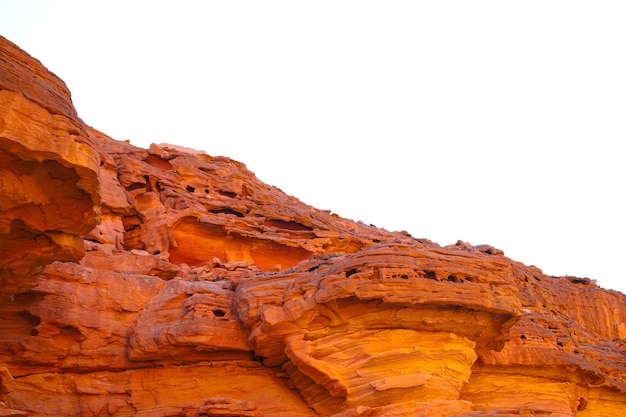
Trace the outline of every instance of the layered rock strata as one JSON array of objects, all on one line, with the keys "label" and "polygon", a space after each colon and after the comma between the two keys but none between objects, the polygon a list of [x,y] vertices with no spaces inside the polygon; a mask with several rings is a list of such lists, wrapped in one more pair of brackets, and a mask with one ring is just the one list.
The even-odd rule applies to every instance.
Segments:
[{"label": "layered rock strata", "polygon": [[0,415],[63,416],[458,416],[549,416],[614,417],[626,410],[626,296],[603,289],[587,278],[545,276],[540,269],[515,262],[493,247],[464,243],[443,247],[430,241],[352,221],[309,206],[258,180],[242,163],[166,143],[143,149],[110,138],[78,119],[65,84],[12,43],[0,38],[0,245],[5,255],[0,261]]},{"label": "layered rock strata", "polygon": [[84,255],[82,236],[99,223],[100,197],[99,157],[85,125],[78,117],[70,99],[70,94],[65,84],[34,59],[3,38],[0,47],[0,250],[0,300],[5,300],[13,295],[31,287],[42,266],[53,261],[77,261]]}]

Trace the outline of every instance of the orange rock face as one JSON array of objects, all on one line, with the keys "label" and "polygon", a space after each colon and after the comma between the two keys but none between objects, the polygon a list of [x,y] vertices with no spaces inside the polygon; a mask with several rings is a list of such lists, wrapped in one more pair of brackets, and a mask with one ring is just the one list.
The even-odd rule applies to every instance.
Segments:
[{"label": "orange rock face", "polygon": [[69,92],[63,82],[10,42],[2,39],[0,43],[0,253],[0,301],[33,286],[42,266],[56,260],[63,261],[78,261],[84,253],[81,235],[89,232],[99,221],[100,199],[99,157],[85,125],[78,117],[71,103]]},{"label": "orange rock face", "polygon": [[587,279],[545,276],[539,269],[515,262],[495,248],[464,243],[443,247],[424,239],[356,223],[306,205],[259,180],[239,162],[164,143],[144,150],[112,139],[84,124],[77,116],[64,83],[10,42],[0,37],[0,249],[0,415],[63,416],[423,416],[555,416],[620,417],[626,408],[626,296],[602,289]]}]

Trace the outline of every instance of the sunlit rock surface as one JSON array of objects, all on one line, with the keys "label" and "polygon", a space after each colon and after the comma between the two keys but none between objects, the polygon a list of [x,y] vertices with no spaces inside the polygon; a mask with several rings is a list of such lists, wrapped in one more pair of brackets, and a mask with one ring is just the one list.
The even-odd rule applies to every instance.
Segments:
[{"label": "sunlit rock surface", "polygon": [[77,261],[84,253],[81,235],[90,231],[99,221],[100,199],[100,159],[85,125],[78,117],[72,105],[69,91],[63,82],[48,71],[37,61],[3,38],[0,42],[0,254],[0,301],[32,286],[42,266],[53,261]]},{"label": "sunlit rock surface", "polygon": [[586,278],[545,276],[538,268],[515,262],[493,247],[463,243],[442,247],[430,241],[352,221],[309,206],[258,179],[239,162],[174,145],[156,143],[146,150],[112,139],[84,124],[77,116],[64,83],[10,42],[0,38],[0,286],[0,416],[348,416],[386,417],[622,416],[626,406],[626,296],[602,289]]}]

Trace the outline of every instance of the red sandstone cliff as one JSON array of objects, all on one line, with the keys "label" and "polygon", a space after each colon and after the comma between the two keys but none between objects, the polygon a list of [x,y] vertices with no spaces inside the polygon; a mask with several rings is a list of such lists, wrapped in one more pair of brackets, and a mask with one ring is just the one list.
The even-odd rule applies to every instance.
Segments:
[{"label": "red sandstone cliff", "polygon": [[0,416],[426,416],[621,416],[626,408],[626,296],[602,289],[587,279],[551,277],[508,258],[496,248],[461,243],[444,248],[427,240],[356,223],[306,205],[259,180],[239,162],[171,145],[153,145],[148,151],[112,139],[86,125],[76,114],[65,84],[13,44],[0,37],[0,383]]}]

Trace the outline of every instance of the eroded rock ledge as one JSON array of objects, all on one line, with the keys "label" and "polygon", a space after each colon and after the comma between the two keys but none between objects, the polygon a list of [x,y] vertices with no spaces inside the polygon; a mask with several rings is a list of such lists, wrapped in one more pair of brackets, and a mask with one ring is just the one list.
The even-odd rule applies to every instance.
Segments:
[{"label": "eroded rock ledge", "polygon": [[0,42],[0,253],[0,301],[31,287],[42,266],[55,260],[70,261],[80,260],[84,252],[81,235],[89,232],[99,221],[100,199],[99,157],[85,125],[78,117],[71,102],[69,91],[63,82],[51,73],[36,60],[27,55],[16,46],[2,38]]},{"label": "eroded rock ledge", "polygon": [[63,416],[459,416],[621,416],[626,408],[626,296],[602,289],[586,278],[545,276],[540,270],[511,260],[495,247],[465,243],[442,247],[431,241],[354,222],[309,206],[258,179],[239,162],[166,143],[142,149],[112,139],[84,124],[77,116],[64,83],[10,42],[0,38],[0,246],[5,256],[0,261],[0,415]]}]

